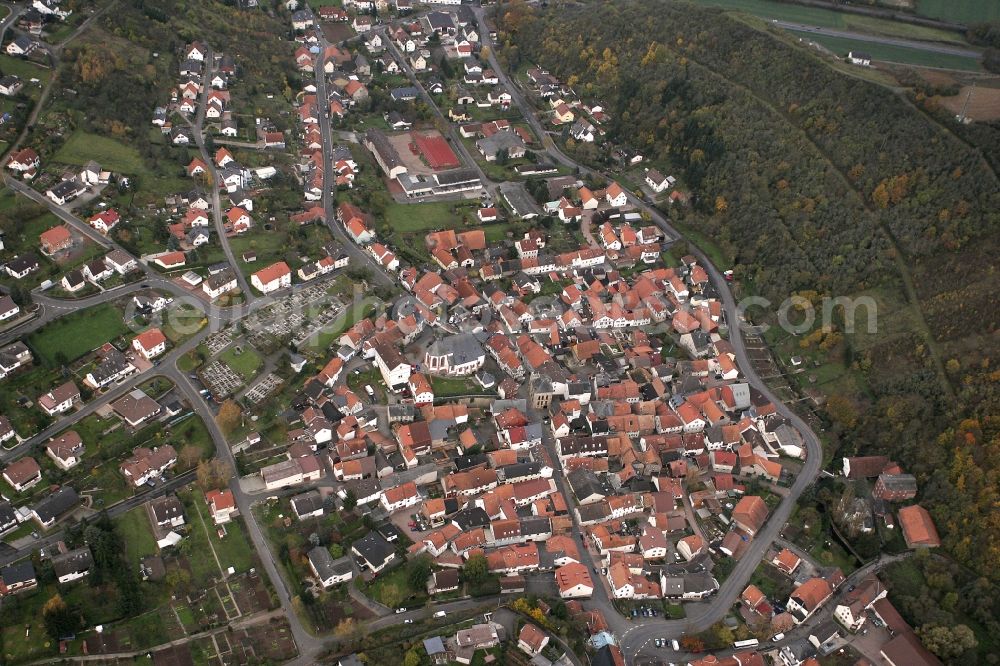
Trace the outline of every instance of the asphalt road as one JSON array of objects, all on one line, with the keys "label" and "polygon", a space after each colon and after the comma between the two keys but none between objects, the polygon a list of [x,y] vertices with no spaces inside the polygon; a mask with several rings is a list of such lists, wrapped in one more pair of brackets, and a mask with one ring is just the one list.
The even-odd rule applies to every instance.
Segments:
[{"label": "asphalt road", "polygon": [[[385,273],[381,265],[367,252],[355,244],[336,220],[336,199],[333,192],[334,174],[332,159],[333,146],[329,113],[329,92],[324,67],[323,59],[319,56],[316,63],[314,74],[315,81],[319,123],[322,137],[322,147],[324,166],[324,179],[322,205],[326,224],[348,255],[353,266],[369,267],[372,281],[395,291],[397,287],[396,281]],[[330,44],[321,31],[317,31],[321,40],[318,45],[322,52]]]},{"label": "asphalt road", "polygon": [[[96,512],[105,509],[110,517],[114,518],[127,512],[136,507],[186,485],[194,480],[196,472],[191,470],[158,485],[155,489],[149,489],[108,507],[93,507]],[[28,556],[35,550],[54,544],[63,538],[64,533],[61,529],[54,532],[46,532],[40,539],[32,541],[28,546],[16,550],[10,549],[0,555],[0,568]]]},{"label": "asphalt road", "polygon": [[771,20],[772,25],[788,30],[818,35],[850,39],[856,41],[881,44],[907,48],[948,55],[978,59],[982,56],[981,52],[976,50],[932,42],[911,40],[867,34],[790,22],[778,20]]},{"label": "asphalt road", "polygon": [[[802,492],[815,481],[822,461],[822,446],[818,437],[802,419],[778,399],[757,374],[747,354],[740,330],[740,320],[735,299],[720,271],[702,251],[692,247],[692,252],[705,269],[720,295],[731,333],[730,338],[742,376],[775,405],[779,413],[801,432],[807,452],[807,457],[789,493],[769,518],[763,529],[757,534],[716,595],[704,602],[684,604],[688,616],[682,620],[649,619],[633,625],[619,634],[620,645],[627,661],[634,663],[636,657],[651,645],[654,638],[677,638],[689,632],[701,631],[725,616],[749,580],[754,570],[790,516]],[[518,86],[511,82],[495,56],[496,48],[489,36],[482,7],[475,7],[475,12],[484,46],[489,48],[489,63],[511,95],[515,104],[539,136],[551,158],[558,163],[578,169],[580,173],[609,177],[576,162],[561,152],[548,135],[533,108],[525,99]],[[671,241],[682,236],[657,209],[628,191],[629,203],[647,214]],[[598,597],[594,603],[604,610],[610,603]]]},{"label": "asphalt road", "polygon": [[6,36],[6,32],[29,7],[27,5],[17,4],[11,4],[7,6],[10,11],[8,15],[0,24],[0,43],[3,43]]}]

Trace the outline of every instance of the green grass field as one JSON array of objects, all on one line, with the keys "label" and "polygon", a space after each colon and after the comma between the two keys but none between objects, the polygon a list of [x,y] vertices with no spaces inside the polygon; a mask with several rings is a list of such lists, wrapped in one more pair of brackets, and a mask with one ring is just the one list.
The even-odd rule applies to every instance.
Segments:
[{"label": "green grass field", "polygon": [[147,512],[144,506],[139,506],[124,514],[117,519],[117,529],[125,544],[130,562],[137,567],[141,558],[149,555],[156,554],[157,550],[156,543],[152,531]]},{"label": "green grass field", "polygon": [[437,376],[431,376],[431,383],[436,397],[446,397],[479,393],[483,391],[482,387],[470,379],[441,377]]},{"label": "green grass field", "polygon": [[82,165],[92,160],[98,161],[104,169],[131,174],[145,174],[149,171],[138,152],[133,148],[112,139],[78,130],[72,134],[66,142],[54,156],[54,161],[66,163]]},{"label": "green grass field", "polygon": [[263,362],[259,354],[252,348],[246,345],[241,345],[242,352],[237,354],[236,347],[233,347],[221,354],[220,359],[243,377],[247,381],[251,380],[256,374]]},{"label": "green grass field", "polygon": [[458,204],[459,210],[455,210],[456,204],[452,202],[430,202],[417,204],[404,204],[394,203],[389,205],[386,210],[386,221],[395,231],[408,232],[429,231],[435,229],[453,228],[457,229],[461,228],[463,215],[474,221],[476,205]]},{"label": "green grass field", "polygon": [[28,82],[33,78],[39,79],[43,84],[47,82],[51,76],[51,70],[26,60],[2,54],[0,57],[0,70],[4,75],[11,74],[16,75],[24,81],[26,87],[32,85]]},{"label": "green grass field", "polygon": [[690,0],[696,4],[718,7],[729,10],[737,10],[766,19],[776,19],[821,27],[832,28],[912,39],[966,43],[960,33],[897,22],[878,18],[848,14],[826,9],[798,5],[770,0]]},{"label": "green grass field", "polygon": [[61,318],[47,325],[29,337],[27,341],[33,350],[50,366],[56,364],[56,355],[60,353],[71,361],[109,341],[128,332],[120,310],[109,304],[103,304],[78,313]]},{"label": "green grass field", "polygon": [[858,50],[870,54],[875,60],[923,66],[969,71],[977,71],[981,69],[977,59],[890,45],[859,41],[844,38],[823,36],[810,33],[796,33],[795,34],[820,44],[840,56],[845,56],[850,50]]},{"label": "green grass field", "polygon": [[1000,4],[994,0],[917,0],[917,13],[925,16],[958,22],[973,23],[994,20],[1000,20]]},{"label": "green grass field", "polygon": [[191,541],[189,558],[193,582],[197,585],[206,585],[213,579],[221,579],[225,570],[232,566],[237,572],[245,572],[253,565],[252,550],[245,537],[240,523],[235,521],[225,525],[225,537],[219,538],[218,529],[210,519],[200,491],[195,490],[178,494],[185,505],[185,515],[191,527],[188,537]]}]

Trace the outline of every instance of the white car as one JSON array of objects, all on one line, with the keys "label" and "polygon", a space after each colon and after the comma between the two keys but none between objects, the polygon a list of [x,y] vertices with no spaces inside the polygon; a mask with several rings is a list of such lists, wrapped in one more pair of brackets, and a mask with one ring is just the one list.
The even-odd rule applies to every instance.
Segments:
[{"label": "white car", "polygon": [[375,394],[373,387],[369,384],[370,385],[365,385],[364,389],[366,393],[367,393],[369,397],[374,398]]},{"label": "white car", "polygon": [[402,607],[395,610],[395,613],[398,614],[406,612],[408,610],[404,607]]}]

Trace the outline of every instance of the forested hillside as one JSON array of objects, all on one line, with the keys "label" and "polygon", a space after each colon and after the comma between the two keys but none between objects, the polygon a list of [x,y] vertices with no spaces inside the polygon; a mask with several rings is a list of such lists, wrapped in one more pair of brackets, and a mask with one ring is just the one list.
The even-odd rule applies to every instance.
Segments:
[{"label": "forested hillside", "polygon": [[1000,514],[996,511],[1000,454],[1000,349],[996,249],[1000,240],[1000,179],[974,141],[994,143],[998,131],[950,128],[945,117],[900,94],[838,72],[814,54],[729,15],[680,3],[617,2],[551,6],[541,11],[517,3],[503,6],[498,17],[502,55],[514,70],[536,63],[571,85],[586,100],[602,100],[611,115],[607,138],[636,148],[654,164],[677,175],[694,196],[691,209],[671,208],[666,213],[712,238],[733,259],[742,284],[777,303],[796,291],[835,296],[872,295],[881,305],[876,335],[846,335],[839,351],[841,362],[862,377],[855,390],[831,392],[827,406],[838,455],[885,452],[918,476],[922,502],[931,509],[951,555],[981,575],[1000,582]]}]

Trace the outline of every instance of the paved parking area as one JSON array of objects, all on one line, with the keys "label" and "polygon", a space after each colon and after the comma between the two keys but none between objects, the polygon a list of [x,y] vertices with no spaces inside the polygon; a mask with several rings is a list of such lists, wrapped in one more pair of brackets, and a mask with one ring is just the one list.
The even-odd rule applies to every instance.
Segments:
[{"label": "paved parking area", "polygon": [[886,629],[882,627],[876,627],[869,621],[865,626],[864,633],[860,633],[852,637],[850,641],[850,646],[855,650],[874,664],[881,664],[886,663],[880,653],[883,646],[892,638]]}]

